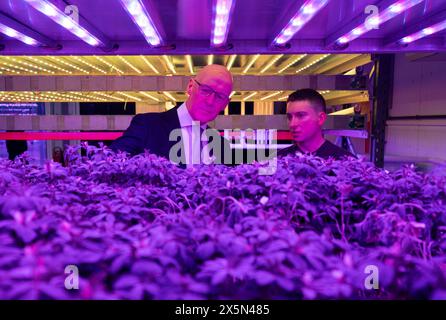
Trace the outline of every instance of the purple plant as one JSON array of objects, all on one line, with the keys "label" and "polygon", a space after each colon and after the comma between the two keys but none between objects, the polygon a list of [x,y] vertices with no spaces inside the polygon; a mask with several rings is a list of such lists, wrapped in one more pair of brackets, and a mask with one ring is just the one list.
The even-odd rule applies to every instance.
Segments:
[{"label": "purple plant", "polygon": [[[235,168],[215,165],[183,170],[154,155],[147,153],[130,158],[124,153],[116,154],[104,146],[97,148],[86,145],[69,148],[66,154],[67,168],[51,162],[40,168],[19,158],[14,162],[0,159],[0,298],[5,299],[404,299],[408,298],[427,299],[443,297],[446,289],[446,174],[423,174],[408,166],[391,174],[359,160],[336,161],[304,156],[279,159],[277,171],[273,176],[258,175],[259,165],[241,165]],[[379,290],[368,290],[364,285],[364,268],[369,265],[379,267]],[[68,264],[79,268],[79,290],[67,290],[64,285],[66,277],[64,270]],[[86,149],[86,157],[80,157],[80,148]]]}]

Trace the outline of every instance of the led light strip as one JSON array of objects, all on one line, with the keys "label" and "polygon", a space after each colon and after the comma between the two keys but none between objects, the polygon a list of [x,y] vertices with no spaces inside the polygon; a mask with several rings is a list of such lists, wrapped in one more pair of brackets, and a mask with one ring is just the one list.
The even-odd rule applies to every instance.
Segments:
[{"label": "led light strip", "polygon": [[267,70],[283,56],[283,54],[279,54],[281,55],[278,55],[269,62],[260,72],[261,73],[265,73],[266,71]]},{"label": "led light strip", "polygon": [[27,58],[31,60],[42,64],[47,66],[69,74],[72,74],[72,72],[66,69],[60,67],[56,65],[48,63],[40,59],[36,58],[32,56],[27,56]]},{"label": "led light strip", "polygon": [[66,95],[70,97],[72,96],[75,99],[88,99],[89,101],[93,100],[97,100],[105,102],[109,101],[106,99],[97,97],[90,93],[83,93],[75,92],[71,92],[71,95]]},{"label": "led light strip", "polygon": [[417,32],[411,34],[399,40],[400,43],[405,44],[411,43],[420,39],[427,36],[437,33],[446,29],[446,19],[445,21],[432,25],[421,30]]},{"label": "led light strip", "polygon": [[93,46],[97,46],[104,45],[100,40],[68,16],[66,15],[50,2],[46,0],[24,0],[29,4],[37,10],[44,14],[57,23],[88,44]]},{"label": "led light strip", "polygon": [[128,13],[131,17],[134,22],[139,28],[148,43],[153,46],[158,46],[162,44],[162,40],[160,35],[151,17],[142,2],[138,0],[121,0],[121,2]]},{"label": "led light strip", "polygon": [[207,65],[208,64],[209,65],[213,64],[214,56],[212,55],[208,55]]},{"label": "led light strip", "polygon": [[6,70],[5,71],[13,73],[20,74],[20,73],[21,72],[17,71],[4,67],[0,66],[1,71],[2,70]]},{"label": "led light strip", "polygon": [[142,72],[134,66],[123,57],[118,55],[117,57],[122,61],[128,66],[133,69],[133,70],[139,74],[143,73]]},{"label": "led light strip", "polygon": [[18,66],[13,65],[6,62],[0,62],[3,64],[7,66],[8,67],[14,68],[30,73],[37,74],[37,72],[29,69]]},{"label": "led light strip", "polygon": [[71,95],[68,96],[72,97],[71,96],[76,99],[82,99],[87,98],[91,100],[92,99],[103,101],[105,102],[109,100],[97,97],[94,95],[87,92],[88,93],[71,92]]},{"label": "led light strip", "polygon": [[100,61],[108,67],[111,69],[109,70],[115,70],[119,72],[117,73],[123,73],[125,72],[111,64],[110,62],[106,61],[102,58],[98,56],[92,56],[94,57]]},{"label": "led light strip", "polygon": [[118,91],[117,94],[120,94],[131,99],[138,101],[143,101],[140,98],[136,97],[120,91]]},{"label": "led light strip", "polygon": [[227,37],[231,20],[232,13],[235,5],[235,0],[215,0],[215,6],[213,12],[212,29],[211,42],[213,46],[221,46],[225,44]]},{"label": "led light strip", "polygon": [[41,94],[42,96],[49,97],[56,100],[58,99],[60,100],[71,99],[76,100],[89,101],[88,99],[84,98],[85,97],[80,98],[71,94],[66,93],[62,94],[58,92],[48,91],[50,92],[45,92]]},{"label": "led light strip", "polygon": [[141,55],[142,56],[140,56],[147,65],[157,74],[161,73],[154,67],[152,63],[149,62],[146,58],[147,57],[145,57]]},{"label": "led light strip", "polygon": [[159,99],[145,92],[141,91],[139,91],[139,93],[149,98],[158,102],[160,101]]},{"label": "led light strip", "polygon": [[278,74],[281,73],[293,65],[307,56],[307,54],[304,54],[302,55],[297,58],[293,60],[285,66],[282,68],[277,72]]},{"label": "led light strip", "polygon": [[326,54],[322,56],[314,61],[303,67],[297,70],[296,73],[300,73],[300,72],[305,70],[309,68],[322,60],[329,56],[329,54]]},{"label": "led light strip", "polygon": [[[2,57],[4,58],[17,63],[20,64],[22,64],[29,67],[43,71],[51,74],[55,74],[55,72],[51,70],[46,69],[33,64],[29,63],[25,61],[10,57],[6,56]],[[25,57],[29,58],[28,56]]]},{"label": "led light strip", "polygon": [[283,96],[277,99],[279,100],[279,101],[287,99],[289,96],[290,95],[287,95]]},{"label": "led light strip", "polygon": [[191,74],[194,74],[194,72],[192,58],[190,55],[186,55],[186,60],[189,70]]},{"label": "led light strip", "polygon": [[165,91],[161,92],[170,99],[176,102],[177,101],[169,92]]},{"label": "led light strip", "polygon": [[243,73],[246,74],[247,72],[259,57],[260,55],[261,54],[256,54],[251,60],[245,68],[244,67]]},{"label": "led light strip", "polygon": [[102,58],[98,56],[95,55],[94,57],[100,61],[108,66],[112,70],[114,69],[115,70],[122,74],[124,73],[123,71],[113,65]]},{"label": "led light strip", "polygon": [[233,65],[233,63],[234,63],[237,56],[238,55],[231,55],[228,61],[227,68],[229,71]]},{"label": "led light strip", "polygon": [[60,63],[68,66],[74,69],[82,72],[85,73],[89,74],[89,72],[88,71],[70,63],[65,61],[60,58],[53,56],[52,56],[48,58],[50,58]]},{"label": "led light strip", "polygon": [[273,44],[278,45],[282,45],[287,42],[291,40],[291,38],[321,10],[328,2],[328,0],[307,0],[302,6],[299,10],[282,30],[276,37],[273,42]]},{"label": "led light strip", "polygon": [[16,39],[28,45],[37,46],[42,45],[40,42],[35,39],[24,34],[16,30],[1,23],[0,24],[0,32],[8,36],[9,37]]},{"label": "led light strip", "polygon": [[368,26],[364,23],[360,25],[351,31],[337,39],[336,42],[338,44],[343,45],[352,41],[364,34],[370,31],[369,25],[373,27],[384,23],[397,16],[425,0],[401,0],[394,3],[387,8],[381,13],[375,17],[368,20]]},{"label": "led light strip", "polygon": [[262,101],[268,99],[277,95],[281,94],[283,91],[279,91],[274,93],[273,93],[261,98],[260,100]]},{"label": "led light strip", "polygon": [[108,73],[102,69],[101,69],[90,63],[77,56],[72,56],[72,58],[92,68],[104,74]]},{"label": "led light strip", "polygon": [[168,67],[172,72],[172,73],[176,74],[175,68],[173,64],[170,60],[168,56],[164,55],[163,54],[163,59],[164,59]]},{"label": "led light strip", "polygon": [[257,94],[259,92],[254,92],[252,93],[247,96],[243,98],[243,101],[245,101],[251,98]]},{"label": "led light strip", "polygon": [[92,92],[97,95],[98,95],[112,99],[120,101],[126,101],[123,98],[115,97],[111,95],[110,95],[97,91]]}]

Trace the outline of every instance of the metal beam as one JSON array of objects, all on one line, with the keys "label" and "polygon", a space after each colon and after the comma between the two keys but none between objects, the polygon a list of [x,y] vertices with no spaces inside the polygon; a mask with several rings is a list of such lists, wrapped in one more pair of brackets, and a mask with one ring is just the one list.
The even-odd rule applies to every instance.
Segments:
[{"label": "metal beam", "polygon": [[[373,52],[388,53],[411,52],[429,52],[433,51],[446,52],[446,46],[444,46],[444,41],[431,41],[427,44],[416,43],[408,48],[395,48],[382,45],[382,39],[378,38],[359,38],[354,41],[345,49],[341,51],[326,46],[324,39],[294,39],[289,42],[290,48],[280,50],[266,46],[264,40],[260,40],[244,39],[231,41],[233,48],[226,51],[218,51],[209,47],[209,41],[192,40],[190,41],[176,41],[174,46],[170,47],[150,48],[145,41],[119,41],[119,48],[113,49],[113,54],[122,55],[184,55],[188,54],[193,55],[224,54],[230,55],[235,54],[239,55],[252,54],[324,54],[328,53],[332,54],[347,53],[369,53]],[[64,48],[51,54],[67,56],[68,55],[103,55],[104,51],[100,48],[94,48],[90,46],[82,41],[66,41],[59,42]],[[1,53],[5,55],[48,55],[47,49],[25,45],[12,40],[4,41],[5,48]]]},{"label": "metal beam", "polygon": [[382,54],[374,56],[375,64],[375,73],[374,77],[372,113],[371,121],[372,125],[372,140],[371,160],[377,167],[384,167],[385,141],[385,131],[389,110],[392,105],[393,88],[394,66],[395,55],[380,55]]},{"label": "metal beam", "polygon": [[[0,91],[184,91],[190,78],[189,76],[75,76],[0,76]],[[352,90],[350,84],[354,77],[342,75],[330,76],[324,75],[310,76],[289,75],[283,76],[236,76],[234,78],[234,91],[285,91],[289,90],[293,91],[298,88],[307,87],[319,90]]]},{"label": "metal beam", "polygon": [[[0,130],[17,131],[120,131],[125,130],[129,125],[133,116],[131,115],[17,115],[0,116]],[[219,130],[230,129],[239,129],[243,130],[250,129],[276,129],[280,131],[288,131],[288,125],[286,115],[232,115],[226,116],[220,115],[213,121],[209,122],[209,126]],[[328,116],[323,128],[327,130],[338,129],[346,129],[351,116]]]}]

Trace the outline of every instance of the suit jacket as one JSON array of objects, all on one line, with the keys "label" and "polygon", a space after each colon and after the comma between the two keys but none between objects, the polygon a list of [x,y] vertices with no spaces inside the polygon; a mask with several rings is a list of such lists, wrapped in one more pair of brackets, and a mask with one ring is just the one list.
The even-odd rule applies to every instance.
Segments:
[{"label": "suit jacket", "polygon": [[[151,153],[169,159],[169,155],[171,148],[179,141],[169,141],[170,132],[175,129],[181,129],[180,123],[177,112],[178,106],[165,112],[157,113],[147,113],[135,115],[132,120],[130,125],[121,137],[115,140],[109,147],[116,151],[119,150],[128,152],[132,155],[136,155],[142,153],[147,149]],[[222,156],[221,160],[217,159],[216,163],[224,163],[224,158],[225,154],[230,155],[232,160],[232,154],[228,140],[218,135],[216,143],[220,145]],[[184,154],[181,162],[185,164]],[[206,129],[211,129],[208,125]],[[185,165],[180,166],[185,168]]]}]

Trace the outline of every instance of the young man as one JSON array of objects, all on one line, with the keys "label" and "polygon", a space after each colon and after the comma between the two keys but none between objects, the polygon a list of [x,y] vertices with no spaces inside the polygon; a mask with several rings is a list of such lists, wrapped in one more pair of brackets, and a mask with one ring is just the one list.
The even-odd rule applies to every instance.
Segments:
[{"label": "young man", "polygon": [[326,110],[326,104],[324,98],[316,91],[312,89],[302,89],[294,92],[287,98],[287,117],[290,131],[292,134],[294,144],[277,152],[279,157],[299,152],[312,154],[326,159],[330,157],[337,159],[353,155],[345,150],[324,139],[322,129],[324,123],[327,117]]},{"label": "young man", "polygon": [[[207,123],[214,120],[221,111],[226,107],[230,100],[229,96],[232,90],[233,81],[230,72],[222,65],[208,65],[199,71],[196,77],[190,79],[186,91],[188,98],[182,105],[162,113],[149,113],[139,114],[134,117],[130,125],[123,135],[112,143],[111,149],[126,151],[133,155],[143,153],[146,149],[150,152],[169,159],[183,167],[188,167],[201,161],[200,156],[204,154],[203,131],[209,133]],[[222,147],[216,148],[219,154],[213,154],[215,163],[223,163],[227,152],[231,153],[229,141],[223,138],[219,134],[212,131],[212,144]],[[172,139],[172,133],[180,133],[180,142]],[[181,150],[180,155],[176,153],[177,149]],[[197,145],[201,148],[197,151]],[[177,148],[179,143],[181,148]]]}]

